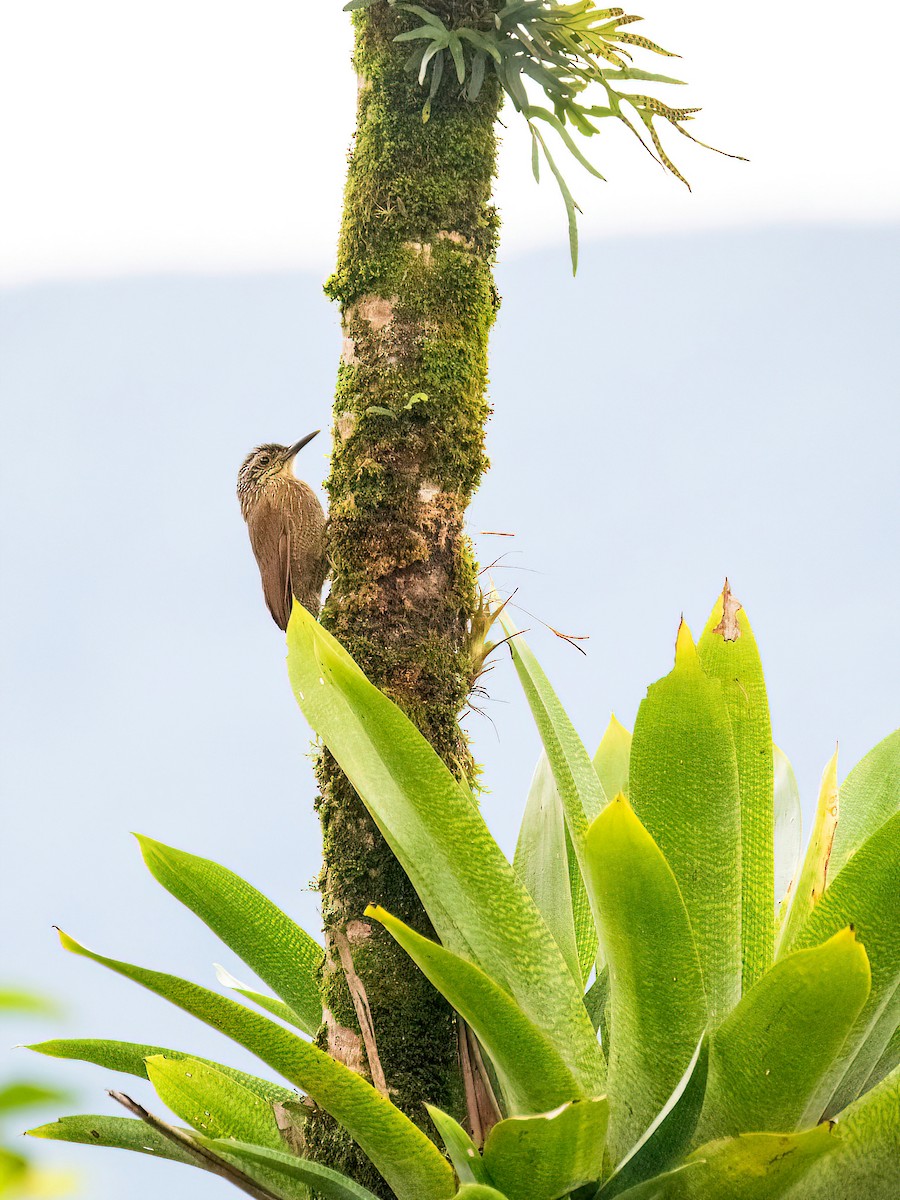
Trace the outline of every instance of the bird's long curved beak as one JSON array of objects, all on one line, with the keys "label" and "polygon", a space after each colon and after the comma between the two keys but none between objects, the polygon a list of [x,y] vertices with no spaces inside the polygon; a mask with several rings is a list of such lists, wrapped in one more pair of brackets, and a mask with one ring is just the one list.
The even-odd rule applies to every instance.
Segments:
[{"label": "bird's long curved beak", "polygon": [[304,448],[311,440],[317,436],[320,430],[315,430],[289,447],[286,458],[286,462],[290,463],[302,448]]}]

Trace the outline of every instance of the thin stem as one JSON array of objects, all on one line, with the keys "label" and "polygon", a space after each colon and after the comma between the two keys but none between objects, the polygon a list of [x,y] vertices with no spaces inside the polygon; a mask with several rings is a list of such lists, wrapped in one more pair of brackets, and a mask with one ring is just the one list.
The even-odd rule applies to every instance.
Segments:
[{"label": "thin stem", "polygon": [[197,1160],[198,1166],[227,1180],[246,1194],[258,1200],[284,1200],[284,1197],[256,1183],[240,1170],[200,1144],[188,1133],[163,1121],[125,1094],[111,1089],[108,1095],[157,1132],[180,1147]]}]

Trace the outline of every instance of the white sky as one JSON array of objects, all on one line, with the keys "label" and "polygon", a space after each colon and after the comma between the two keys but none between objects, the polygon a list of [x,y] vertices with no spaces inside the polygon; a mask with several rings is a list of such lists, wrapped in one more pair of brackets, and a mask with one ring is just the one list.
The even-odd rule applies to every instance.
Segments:
[{"label": "white sky", "polygon": [[[160,270],[329,269],[336,236],[346,151],[352,132],[355,84],[349,64],[350,22],[336,0],[0,0],[0,284]],[[751,157],[749,166],[711,155],[673,134],[669,147],[694,186],[693,195],[662,173],[618,127],[589,146],[608,183],[595,182],[571,162],[566,171],[583,210],[582,236],[793,222],[882,221],[900,217],[900,176],[894,103],[898,9],[882,0],[865,22],[833,0],[762,7],[701,0],[640,0],[646,35],[686,55],[682,64],[659,59],[659,67],[690,81],[689,88],[672,89],[674,103],[706,105],[694,128],[701,138]],[[498,189],[506,255],[565,238],[564,214],[552,180],[533,184],[528,146],[515,114],[509,111]]]}]

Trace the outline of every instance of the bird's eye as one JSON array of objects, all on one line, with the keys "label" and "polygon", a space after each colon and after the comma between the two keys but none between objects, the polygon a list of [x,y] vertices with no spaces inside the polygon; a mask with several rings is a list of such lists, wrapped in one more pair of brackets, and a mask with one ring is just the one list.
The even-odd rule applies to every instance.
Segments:
[{"label": "bird's eye", "polygon": [[260,465],[268,465],[270,460],[268,455],[263,455],[259,460]]}]

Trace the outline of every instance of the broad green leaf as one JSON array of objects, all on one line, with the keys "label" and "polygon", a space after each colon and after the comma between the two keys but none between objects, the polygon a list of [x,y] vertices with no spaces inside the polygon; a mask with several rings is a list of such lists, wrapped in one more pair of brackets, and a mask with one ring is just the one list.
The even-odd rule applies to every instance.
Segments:
[{"label": "broad green leaf", "polygon": [[838,818],[837,753],[836,751],[823,772],[814,823],[806,854],[792,896],[788,911],[781,928],[777,950],[778,955],[784,954],[796,944],[801,932],[825,891],[829,864]]},{"label": "broad green leaf", "polygon": [[[100,1115],[79,1115],[64,1118],[27,1131],[27,1136],[50,1140],[131,1150],[156,1157],[196,1166],[197,1160],[184,1149],[138,1119]],[[189,1130],[182,1131],[189,1134]]]},{"label": "broad green leaf", "polygon": [[583,988],[595,966],[599,965],[597,960],[598,944],[596,925],[591,909],[587,891],[582,874],[582,868],[570,832],[566,826],[565,836],[568,870],[568,880],[571,900],[580,975],[579,983]]},{"label": "broad green leaf", "polygon": [[198,1140],[215,1153],[243,1167],[265,1168],[265,1179],[270,1180],[278,1176],[298,1182],[314,1190],[316,1196],[324,1200],[377,1200],[373,1193],[339,1172],[320,1164],[288,1153],[249,1143],[203,1137]]},{"label": "broad green leaf", "polygon": [[708,1079],[709,1042],[708,1035],[704,1034],[699,1043],[684,1075],[666,1104],[598,1194],[608,1200],[643,1181],[655,1178],[680,1161],[690,1146],[703,1105]]},{"label": "broad green leaf", "polygon": [[[583,841],[588,825],[606,804],[607,798],[583,744],[539,663],[507,614],[501,610],[499,620],[507,637],[515,668],[536,724],[562,803],[572,847],[581,876],[584,877]],[[584,889],[576,873],[572,872],[572,892],[576,939],[583,979],[587,978],[597,952],[596,932]]]},{"label": "broad green leaf", "polygon": [[735,748],[740,793],[741,866],[741,918],[743,971],[742,985],[744,992],[768,969],[774,954],[774,869],[773,858],[774,824],[772,735],[766,690],[758,648],[745,611],[732,595],[727,580],[696,648],[705,672],[721,683]]},{"label": "broad green leaf", "polygon": [[613,713],[593,760],[593,766],[599,778],[606,797],[613,797],[621,793],[628,796],[628,778],[632,739],[632,735],[617,719]]},{"label": "broad green leaf", "polygon": [[828,1105],[825,1116],[837,1116],[848,1105],[886,1075],[896,1064],[897,1058],[890,1059],[891,1046],[896,1056],[898,1031],[900,1027],[900,974],[892,991],[888,993],[879,1008],[877,1017],[873,1021],[857,1054]]},{"label": "broad green leaf", "polygon": [[777,746],[773,746],[774,768],[774,897],[776,910],[786,909],[795,883],[802,850],[802,813],[799,789],[794,772],[789,759]]},{"label": "broad green leaf", "polygon": [[[720,680],[710,678],[704,671],[688,628],[683,621],[678,632],[674,670],[649,688],[636,718],[630,765],[630,797],[635,810],[672,869],[687,910],[700,961],[713,1027],[737,1004],[741,989],[741,820],[739,778],[729,715]],[[657,1111],[684,1069],[700,1033],[690,1038],[690,1050],[665,1094],[658,1098]]]},{"label": "broad green leaf", "polygon": [[677,1178],[689,1172],[696,1172],[702,1169],[703,1164],[697,1163],[686,1165],[681,1165],[654,1178],[635,1185],[618,1195],[618,1200],[666,1200],[678,1194],[674,1185],[684,1182]]},{"label": "broad green leaf", "polygon": [[584,1002],[592,1023],[593,1028],[601,1033],[602,1043],[605,1047],[608,1041],[607,1009],[609,990],[609,968],[605,966],[599,970],[593,983],[585,994]]},{"label": "broad green leaf", "polygon": [[705,1103],[697,1133],[697,1142],[750,1132],[792,1132],[802,1125],[814,1123],[818,1116],[807,1111],[867,1000],[871,981],[867,955],[850,928],[839,931],[823,945],[793,953],[774,965],[716,1030],[711,1041],[709,1079]]},{"label": "broad green leaf", "polygon": [[209,926],[297,1015],[304,1030],[314,1037],[322,1021],[322,1008],[318,980],[318,972],[324,953],[320,946],[267,898],[233,872],[209,860],[195,856],[140,835],[136,835],[147,867],[158,882]]},{"label": "broad green leaf", "polygon": [[490,1184],[490,1180],[483,1160],[475,1143],[465,1129],[453,1118],[441,1110],[431,1105],[425,1106],[443,1142],[461,1184],[470,1183]]},{"label": "broad green leaf", "polygon": [[804,1132],[792,1134],[752,1133],[709,1143],[695,1150],[685,1165],[701,1164],[695,1169],[674,1175],[670,1184],[661,1194],[660,1200],[781,1200],[790,1194],[793,1187],[806,1176],[816,1163],[837,1150],[840,1141],[827,1123]]},{"label": "broad green leaf", "polygon": [[583,1185],[599,1181],[601,1177],[609,1109],[606,1097],[578,1101],[544,1114],[511,1117],[493,1126],[486,1140],[483,1155],[492,1183],[510,1200],[554,1200]]},{"label": "broad green leaf", "polygon": [[214,963],[216,978],[219,983],[254,1003],[265,1011],[285,1022],[304,1032],[309,1032],[307,1025],[284,1001],[274,998],[249,987],[239,980],[220,964]]},{"label": "broad green leaf", "polygon": [[699,961],[686,908],[670,866],[624,797],[620,796],[608,805],[589,829],[586,841],[588,881],[599,917],[601,945],[609,968],[608,1018],[610,1027],[609,1092],[611,1103],[609,1142],[612,1161],[621,1161],[664,1106],[688,1067],[706,1023],[706,1005]]},{"label": "broad green leaf", "polygon": [[[876,1086],[900,1064],[900,1023],[899,1021],[886,1047],[867,1080],[863,1090],[866,1091]],[[894,1003],[900,994],[900,983],[894,993]]]},{"label": "broad green leaf", "polygon": [[527,891],[493,839],[470,796],[406,715],[368,681],[337,641],[297,603],[288,628],[288,665],[293,689],[304,714],[354,786],[419,895],[445,948],[486,969],[515,999],[525,1016],[547,1034],[577,1077],[591,1081],[591,1092],[603,1075],[603,1059],[577,986],[553,937]]},{"label": "broad green leaf", "polygon": [[492,1187],[483,1184],[475,1183],[476,1184],[468,1183],[461,1187],[454,1200],[508,1200],[501,1193]]},{"label": "broad green leaf", "polygon": [[900,728],[881,741],[854,767],[840,787],[839,796],[839,822],[835,834],[831,860],[829,864],[829,880],[834,877],[854,852],[887,820],[900,810]]},{"label": "broad green leaf", "polygon": [[146,1061],[148,1077],[160,1099],[178,1117],[206,1136],[217,1138],[232,1138],[281,1150],[284,1145],[271,1105],[228,1077],[196,1059],[168,1059],[163,1056],[152,1056]]},{"label": "broad green leaf", "polygon": [[838,1145],[837,1150],[812,1166],[806,1178],[790,1195],[791,1200],[895,1200],[900,1192],[900,1070],[896,1070],[871,1091],[844,1110],[837,1122]]},{"label": "broad green leaf", "polygon": [[794,948],[801,949],[819,944],[847,925],[853,925],[870,961],[872,984],[869,997],[817,1099],[825,1113],[835,1113],[856,1097],[890,1041],[894,1028],[882,1017],[891,1011],[900,977],[900,938],[896,935],[900,924],[900,812],[882,825],[853,855],[827,889],[797,939]]},{"label": "broad green leaf", "polygon": [[381,908],[369,907],[365,914],[380,922],[406,951],[436,988],[468,1023],[489,1054],[496,1070],[507,1104],[513,1112],[534,1112],[588,1095],[584,1082],[576,1078],[550,1038],[519,1009],[513,998],[481,969],[419,934]]},{"label": "broad green leaf", "polygon": [[533,776],[517,843],[514,860],[515,870],[534,900],[563,955],[575,980],[581,985],[582,975],[576,938],[565,821],[561,802],[546,755],[542,753]]},{"label": "broad green leaf", "polygon": [[[98,1039],[57,1039],[31,1045],[24,1048],[52,1057],[87,1062],[106,1069],[147,1079],[146,1058],[163,1055],[166,1059],[179,1060],[194,1057],[184,1052],[159,1046]],[[207,1059],[197,1059],[204,1065],[215,1069],[261,1098],[273,1104],[295,1101],[296,1093],[280,1085]]]},{"label": "broad green leaf", "polygon": [[395,1106],[355,1072],[281,1026],[216,993],[176,977],[101,956],[85,948],[60,931],[60,939],[65,949],[97,962],[151,990],[238,1042],[293,1084],[305,1090],[312,1099],[344,1126],[395,1192],[399,1200],[444,1200],[452,1194],[452,1170],[432,1142]]}]

